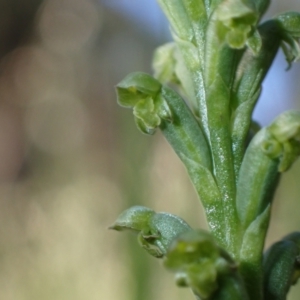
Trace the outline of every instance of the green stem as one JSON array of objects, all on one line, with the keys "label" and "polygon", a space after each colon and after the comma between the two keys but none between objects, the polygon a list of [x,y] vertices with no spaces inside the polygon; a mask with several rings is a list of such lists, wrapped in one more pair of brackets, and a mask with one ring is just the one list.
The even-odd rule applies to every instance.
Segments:
[{"label": "green stem", "polygon": [[218,186],[220,190],[223,208],[227,245],[226,249],[234,256],[238,253],[235,247],[236,232],[238,224],[238,220],[235,205],[235,177],[233,165],[233,156],[231,143],[230,116],[230,88],[232,84],[237,64],[237,51],[229,48],[224,42],[220,41],[216,33],[217,21],[212,21],[207,31],[205,61],[206,61],[204,83],[206,91],[205,105],[206,107],[206,116],[202,117],[203,122],[208,122],[202,126],[207,129],[207,134],[212,154],[213,162],[214,174]]}]

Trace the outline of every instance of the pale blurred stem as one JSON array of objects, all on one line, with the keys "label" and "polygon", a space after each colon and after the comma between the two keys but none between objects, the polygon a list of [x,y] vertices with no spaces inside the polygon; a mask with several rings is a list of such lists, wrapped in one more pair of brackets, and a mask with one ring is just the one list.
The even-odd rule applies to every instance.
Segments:
[{"label": "pale blurred stem", "polygon": [[[144,139],[138,143],[136,141],[142,138],[139,132],[133,127],[124,113],[118,119],[120,123],[118,127],[123,130],[118,141],[116,148],[121,153],[125,163],[119,163],[115,171],[117,171],[122,192],[122,198],[124,202],[124,207],[129,207],[134,205],[137,203],[146,202],[147,186],[148,179],[147,176],[146,169],[140,167],[144,155],[150,155],[152,149],[149,139]],[[127,259],[133,274],[136,274],[139,283],[133,285],[130,290],[130,299],[135,300],[151,300],[151,289],[149,282],[153,276],[152,261],[142,256],[140,251],[132,242],[132,237],[128,235],[126,246],[123,250],[131,254]],[[131,147],[134,143],[135,147]]]},{"label": "pale blurred stem", "polygon": [[278,51],[280,44],[280,36],[278,32],[278,26],[275,20],[271,20],[261,25],[259,29],[262,40],[262,48],[257,56],[250,54],[250,50],[247,51],[244,58],[241,62],[242,75],[236,80],[236,90],[234,94],[235,108],[240,110],[240,120],[233,129],[232,138],[234,163],[236,176],[238,175],[245,151],[247,137],[251,123],[253,110],[259,96],[258,92],[265,77]]}]

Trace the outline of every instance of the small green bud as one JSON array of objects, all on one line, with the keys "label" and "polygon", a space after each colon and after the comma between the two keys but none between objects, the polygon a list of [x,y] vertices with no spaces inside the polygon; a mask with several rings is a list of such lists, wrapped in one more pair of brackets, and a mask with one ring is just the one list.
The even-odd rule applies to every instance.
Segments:
[{"label": "small green bud", "polygon": [[231,273],[236,267],[234,263],[230,258],[216,243],[210,234],[204,231],[196,230],[198,231],[188,231],[178,236],[171,244],[165,257],[164,264],[167,268],[175,272],[176,281],[181,286],[189,286],[197,296],[203,299],[210,299],[211,295],[218,289],[218,277],[223,274]]},{"label": "small green bud", "polygon": [[150,97],[154,98],[159,92],[161,88],[161,84],[155,79],[151,76],[145,73],[139,72],[128,74],[116,87],[118,99],[118,103],[122,106],[131,108],[135,106],[138,101],[146,97]]},{"label": "small green bud", "polygon": [[198,50],[196,46],[191,42],[180,39],[177,35],[173,35],[175,41],[178,47],[179,48],[187,69],[191,71],[195,71],[199,70],[200,66],[200,62]]},{"label": "small green bud", "polygon": [[145,249],[148,250],[147,247],[148,246],[152,249],[156,249],[157,255],[153,255],[156,257],[163,257],[166,253],[168,248],[174,239],[180,234],[191,230],[191,228],[184,220],[177,216],[169,213],[157,213],[149,219],[149,224],[150,232],[158,237],[154,239],[151,235],[149,236],[141,233],[141,237],[144,241],[143,244]]},{"label": "small green bud", "polygon": [[[279,167],[278,168],[279,172],[286,171],[293,163],[297,159],[300,154],[300,111],[287,111],[278,116],[272,123],[271,125],[267,127],[270,134],[273,138],[273,147],[266,147],[263,143],[262,145],[264,152],[269,156],[273,158],[278,157],[280,161]],[[270,149],[273,149],[272,153],[270,153]],[[281,145],[281,151],[279,150]]]},{"label": "small green bud", "polygon": [[138,233],[138,243],[143,248],[151,255],[158,258],[163,257],[166,253],[168,248],[173,240],[181,233],[191,230],[191,227],[182,219],[175,215],[167,213],[156,213],[151,209],[141,206],[135,206],[126,210],[118,217],[116,221],[109,229],[113,229],[118,231],[129,230]]},{"label": "small green bud", "polygon": [[135,117],[135,121],[138,128],[145,134],[153,134],[158,126],[161,124],[161,118],[172,122],[172,113],[170,108],[166,101],[161,97],[161,84],[151,76],[145,73],[136,72],[129,75],[117,85],[118,102],[121,106],[133,108],[133,113]]},{"label": "small green bud", "polygon": [[[230,47],[239,49],[243,48],[252,29],[252,27],[257,23],[258,16],[254,9],[250,6],[251,2],[246,4],[242,1],[232,0],[224,1],[216,8],[214,19],[220,22],[218,33],[220,38],[223,36]],[[222,28],[222,25],[226,27]]]},{"label": "small green bud", "polygon": [[175,53],[177,50],[176,44],[174,43],[167,43],[157,48],[154,53],[152,64],[152,66],[154,70],[154,77],[158,79],[160,82],[165,83],[178,83],[178,80],[175,74],[175,68],[176,62]]},{"label": "small green bud", "polygon": [[157,113],[156,113],[153,99],[149,97],[141,100],[137,102],[138,103],[134,106],[133,113],[138,119],[141,119],[147,128],[153,129],[157,128],[160,124],[161,121]]}]

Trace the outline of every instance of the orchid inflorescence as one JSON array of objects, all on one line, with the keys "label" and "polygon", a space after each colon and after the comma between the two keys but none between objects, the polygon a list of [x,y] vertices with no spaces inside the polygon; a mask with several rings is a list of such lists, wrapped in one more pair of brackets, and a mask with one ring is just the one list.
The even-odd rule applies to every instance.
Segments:
[{"label": "orchid inflorescence", "polygon": [[280,47],[285,54],[288,67],[300,58],[300,12],[285,12],[261,23],[261,19],[269,4],[269,0],[157,0],[170,22],[174,42],[163,45],[155,51],[153,60],[154,76],[139,72],[130,74],[117,85],[118,104],[132,109],[137,127],[145,134],[152,135],[159,128],[183,163],[193,183],[205,210],[209,231],[192,229],[183,219],[168,213],[156,213],[151,209],[141,206],[132,207],[123,212],[110,228],[120,231],[129,230],[137,234],[139,244],[152,256],[163,259],[165,267],[175,273],[178,286],[190,287],[197,299],[230,300],[285,300],[290,287],[300,276],[300,233],[292,233],[273,245],[263,254],[264,244],[270,218],[270,210],[280,174],[289,169],[300,154],[300,111],[287,111],[277,117],[268,127],[260,128],[252,119],[252,114],[261,92],[262,83]]}]

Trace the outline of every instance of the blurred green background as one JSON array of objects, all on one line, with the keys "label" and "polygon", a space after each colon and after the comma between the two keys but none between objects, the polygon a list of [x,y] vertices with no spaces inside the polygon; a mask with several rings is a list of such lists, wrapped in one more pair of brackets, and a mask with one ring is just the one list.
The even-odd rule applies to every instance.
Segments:
[{"label": "blurred green background", "polygon": [[[135,127],[131,112],[117,106],[114,87],[127,73],[134,71],[151,72],[151,59],[154,48],[169,39],[167,23],[154,0],[26,0],[0,0],[0,256],[0,300],[31,300],[100,299],[113,300],[194,299],[189,291],[175,287],[172,275],[162,268],[159,261],[150,257],[136,245],[135,236],[107,231],[108,227],[122,210],[137,204],[146,205],[158,211],[167,211],[181,216],[195,228],[205,228],[206,224],[201,207],[182,165],[160,134],[150,137],[140,134]],[[264,125],[283,110],[300,107],[300,65],[295,65],[290,72],[285,72],[286,64],[280,53],[267,79],[262,97],[254,116]],[[273,217],[267,245],[293,230],[300,230],[300,161],[282,177],[273,209]],[[299,0],[287,1],[273,0],[268,16],[284,10],[300,10]],[[289,300],[299,300],[300,287],[292,290]]]}]

